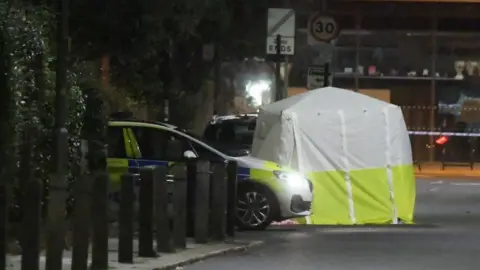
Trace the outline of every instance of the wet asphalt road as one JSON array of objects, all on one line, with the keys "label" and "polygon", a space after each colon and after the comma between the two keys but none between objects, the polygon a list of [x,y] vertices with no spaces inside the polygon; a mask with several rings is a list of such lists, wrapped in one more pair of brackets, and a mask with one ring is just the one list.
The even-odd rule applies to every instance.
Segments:
[{"label": "wet asphalt road", "polygon": [[480,181],[438,180],[432,181],[419,180],[417,186],[416,221],[420,225],[397,227],[310,227],[276,227],[266,232],[242,233],[242,237],[265,240],[265,244],[245,252],[214,258],[184,268],[188,270],[222,270],[226,269],[291,270],[433,270],[480,270]]}]

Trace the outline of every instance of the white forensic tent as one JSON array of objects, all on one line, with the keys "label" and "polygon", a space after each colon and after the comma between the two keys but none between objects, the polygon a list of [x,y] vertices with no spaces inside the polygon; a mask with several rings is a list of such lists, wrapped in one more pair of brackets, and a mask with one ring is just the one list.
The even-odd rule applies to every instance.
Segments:
[{"label": "white forensic tent", "polygon": [[348,90],[331,87],[326,87],[304,93],[264,106],[260,108],[253,143],[252,156],[276,162],[282,165],[290,167],[308,176],[314,185],[314,197],[312,208],[313,213],[309,220],[310,224],[372,224],[404,222],[408,223],[413,222],[413,216],[415,200],[415,181],[412,161],[410,140],[401,109],[397,106]]}]

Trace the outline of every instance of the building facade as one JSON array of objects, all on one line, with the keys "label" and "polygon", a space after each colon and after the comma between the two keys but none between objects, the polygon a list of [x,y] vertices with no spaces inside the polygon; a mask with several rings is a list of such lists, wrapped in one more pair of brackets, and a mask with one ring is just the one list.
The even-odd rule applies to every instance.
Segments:
[{"label": "building facade", "polygon": [[[365,1],[339,0],[329,2],[326,11],[337,19],[341,30],[337,39],[332,42],[334,49],[331,59],[334,86],[350,89],[371,95],[402,107],[408,128],[412,131],[457,131],[471,133],[480,133],[480,109],[480,1],[467,0],[459,1],[408,1],[385,1],[375,0]],[[412,146],[415,159],[423,161],[434,161],[445,157],[435,145],[436,136],[412,136]],[[474,143],[475,138],[466,137],[459,139],[452,139],[451,145],[450,158],[460,161],[470,159],[468,154],[476,147]]]}]

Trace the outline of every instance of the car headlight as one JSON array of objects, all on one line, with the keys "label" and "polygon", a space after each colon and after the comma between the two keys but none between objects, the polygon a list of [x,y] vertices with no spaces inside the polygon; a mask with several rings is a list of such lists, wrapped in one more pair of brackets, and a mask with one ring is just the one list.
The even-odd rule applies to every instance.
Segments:
[{"label": "car headlight", "polygon": [[302,175],[298,173],[293,172],[277,171],[273,171],[274,175],[280,180],[285,182],[289,187],[296,189],[300,188],[304,188],[308,189],[309,188],[309,184],[306,178]]}]

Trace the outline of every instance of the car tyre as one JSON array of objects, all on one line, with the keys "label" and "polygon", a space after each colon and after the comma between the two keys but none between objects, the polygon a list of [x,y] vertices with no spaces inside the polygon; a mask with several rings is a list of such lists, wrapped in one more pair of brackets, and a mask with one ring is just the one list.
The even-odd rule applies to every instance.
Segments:
[{"label": "car tyre", "polygon": [[237,227],[241,230],[264,230],[273,222],[278,210],[278,204],[274,195],[265,188],[255,187],[240,187],[237,196],[237,215],[236,219]]}]

